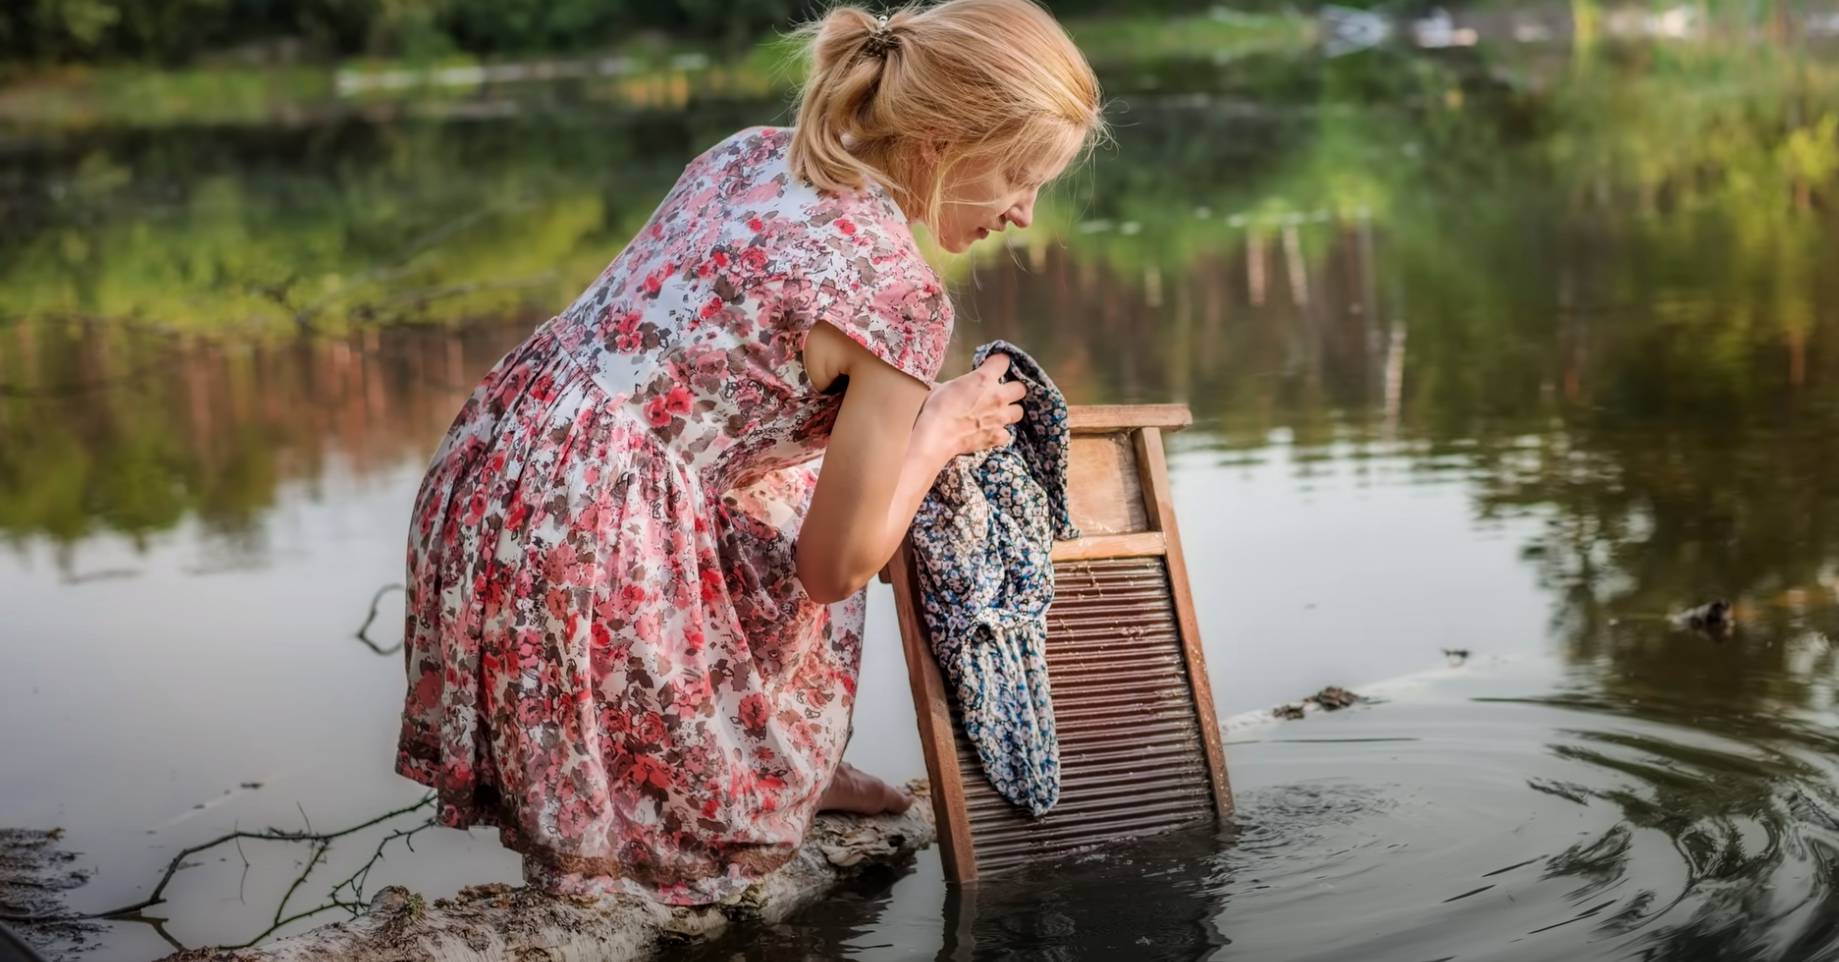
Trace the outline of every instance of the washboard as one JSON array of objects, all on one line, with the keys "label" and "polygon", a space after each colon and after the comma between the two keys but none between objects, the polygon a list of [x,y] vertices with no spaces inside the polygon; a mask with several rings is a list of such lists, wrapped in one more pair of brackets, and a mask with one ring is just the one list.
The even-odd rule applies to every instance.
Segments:
[{"label": "washboard", "polygon": [[1001,797],[990,785],[948,699],[919,608],[910,545],[903,544],[882,575],[893,587],[946,873],[950,881],[971,882],[1049,856],[1225,817],[1232,811],[1227,771],[1171,500],[1162,436],[1192,423],[1185,405],[1072,406],[1069,493],[1071,514],[1083,537],[1055,545],[1056,599],[1048,614],[1047,651],[1059,742],[1062,788],[1056,807],[1037,820]]}]

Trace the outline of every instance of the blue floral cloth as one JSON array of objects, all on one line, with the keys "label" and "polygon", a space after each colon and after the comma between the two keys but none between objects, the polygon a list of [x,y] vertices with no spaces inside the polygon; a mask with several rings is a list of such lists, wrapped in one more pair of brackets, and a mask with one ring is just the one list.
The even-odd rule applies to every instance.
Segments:
[{"label": "blue floral cloth", "polygon": [[992,353],[1008,354],[1012,363],[1008,377],[1027,385],[1023,420],[1011,428],[1011,445],[955,459],[940,475],[917,513],[911,529],[922,612],[936,657],[967,736],[975,747],[987,777],[1002,796],[1039,816],[1056,803],[1060,785],[1057,741],[1045,653],[1046,613],[1054,597],[1054,574],[1050,556],[1053,540],[1078,538],[1067,509],[1066,480],[1069,428],[1064,397],[1036,362],[1020,349],[999,339],[976,349],[973,363],[980,366]]}]

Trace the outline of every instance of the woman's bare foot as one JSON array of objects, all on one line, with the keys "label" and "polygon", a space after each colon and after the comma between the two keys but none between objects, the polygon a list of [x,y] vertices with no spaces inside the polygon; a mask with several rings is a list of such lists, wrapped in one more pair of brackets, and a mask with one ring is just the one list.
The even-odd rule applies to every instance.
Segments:
[{"label": "woman's bare foot", "polygon": [[820,800],[819,811],[838,811],[863,814],[897,813],[906,810],[914,801],[911,795],[857,769],[847,763],[841,763],[833,779]]}]

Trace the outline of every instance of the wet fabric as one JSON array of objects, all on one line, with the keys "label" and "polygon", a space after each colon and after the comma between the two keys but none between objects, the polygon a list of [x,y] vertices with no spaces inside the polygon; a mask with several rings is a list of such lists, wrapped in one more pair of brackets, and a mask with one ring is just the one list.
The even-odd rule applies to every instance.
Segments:
[{"label": "wet fabric", "polygon": [[998,339],[976,349],[974,366],[996,352],[1011,357],[1009,376],[1027,385],[1023,419],[1011,428],[1012,442],[1004,447],[956,458],[941,474],[918,510],[911,531],[921,607],[933,650],[967,736],[976,749],[986,777],[1003,797],[1039,816],[1056,804],[1060,787],[1058,749],[1045,651],[1046,613],[1054,598],[1053,541],[1080,537],[1068,514],[1066,484],[1069,431],[1065,399],[1037,362],[1016,346]]}]

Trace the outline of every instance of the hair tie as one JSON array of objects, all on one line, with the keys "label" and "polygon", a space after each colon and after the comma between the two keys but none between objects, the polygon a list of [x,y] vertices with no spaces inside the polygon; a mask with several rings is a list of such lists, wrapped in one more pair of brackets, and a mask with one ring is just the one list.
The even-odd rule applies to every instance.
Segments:
[{"label": "hair tie", "polygon": [[877,17],[874,25],[864,46],[865,52],[874,55],[882,54],[898,45],[898,38],[890,25],[888,15],[884,14]]}]

